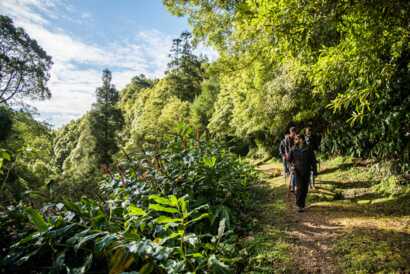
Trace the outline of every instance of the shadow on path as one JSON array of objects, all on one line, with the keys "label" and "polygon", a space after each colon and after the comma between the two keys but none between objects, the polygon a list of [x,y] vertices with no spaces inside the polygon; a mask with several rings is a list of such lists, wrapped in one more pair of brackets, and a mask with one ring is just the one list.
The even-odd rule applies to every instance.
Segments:
[{"label": "shadow on path", "polygon": [[[379,193],[372,193],[370,187],[378,182],[372,181],[349,181],[335,176],[329,180],[320,182],[315,190],[310,190],[308,195],[309,199],[306,211],[302,213],[296,211],[294,194],[289,193],[283,176],[270,179],[271,168],[267,164],[260,169],[267,175],[264,184],[258,185],[254,190],[255,205],[259,230],[255,232],[255,246],[263,246],[263,251],[254,256],[254,260],[250,260],[255,266],[249,273],[352,273],[359,271],[361,273],[410,273],[410,194],[397,197],[386,197]],[[336,172],[339,169],[347,169],[357,164],[342,164],[335,168],[325,169],[321,174]]]}]

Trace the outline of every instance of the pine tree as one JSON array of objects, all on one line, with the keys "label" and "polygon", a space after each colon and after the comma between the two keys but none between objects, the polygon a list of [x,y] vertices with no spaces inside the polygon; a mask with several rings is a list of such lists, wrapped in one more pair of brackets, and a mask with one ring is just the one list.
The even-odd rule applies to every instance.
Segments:
[{"label": "pine tree", "polygon": [[179,62],[181,54],[181,44],[182,40],[178,38],[174,39],[173,38],[173,43],[171,48],[169,56],[171,59],[171,60],[168,64],[168,68],[172,69],[174,68],[178,68],[179,66]]},{"label": "pine tree", "polygon": [[204,73],[202,65],[206,60],[197,57],[192,51],[193,47],[191,41],[193,36],[188,32],[183,32],[180,36],[180,38],[174,39],[170,54],[171,60],[168,64],[169,71],[168,72],[168,78],[173,84],[177,97],[185,101],[193,101],[196,96],[200,93],[200,84],[204,78]]},{"label": "pine tree", "polygon": [[120,110],[115,106],[119,100],[119,96],[118,92],[112,84],[111,85],[112,75],[108,69],[104,69],[102,79],[103,83],[102,87],[97,88],[96,93],[97,100],[92,109],[90,117],[90,124],[91,132],[94,136],[96,140],[96,145],[95,150],[98,160],[98,164],[109,165],[112,161],[112,155],[118,151],[116,136],[117,131],[121,130],[123,123],[123,118]]}]

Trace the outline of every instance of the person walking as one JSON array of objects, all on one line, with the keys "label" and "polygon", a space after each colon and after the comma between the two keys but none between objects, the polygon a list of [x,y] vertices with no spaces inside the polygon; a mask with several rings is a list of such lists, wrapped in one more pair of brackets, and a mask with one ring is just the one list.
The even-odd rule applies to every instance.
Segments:
[{"label": "person walking", "polygon": [[313,132],[311,127],[307,127],[306,129],[305,127],[305,143],[310,147],[313,152],[318,151],[320,148],[321,140],[321,136],[318,134],[316,134]]},{"label": "person walking", "polygon": [[[321,135],[316,132],[312,131],[312,129],[311,127],[307,127],[306,129],[305,127],[305,142],[314,153],[315,153],[320,150],[321,140]],[[311,173],[310,182],[310,184],[309,184],[311,188],[315,188],[315,184],[316,178],[315,180],[315,176],[312,171]],[[319,167],[319,173],[320,171],[320,161],[318,160],[317,159],[316,163]]]},{"label": "person walking", "polygon": [[[296,175],[295,175],[293,166],[291,165],[287,159],[289,156],[290,151],[294,148],[295,142],[295,138],[297,134],[297,130],[296,127],[290,127],[289,132],[290,133],[285,135],[285,139],[283,140],[284,144],[284,154],[283,161],[285,162],[287,170],[288,170],[289,177],[289,181],[288,185],[289,185],[290,192],[295,192],[296,184]],[[285,179],[286,177],[286,172],[285,174]]]},{"label": "person walking", "polygon": [[284,175],[285,177],[289,175],[289,170],[288,163],[286,159],[286,140],[290,134],[286,133],[284,139],[281,140],[279,147],[279,153],[281,157],[283,164]]},{"label": "person walking", "polygon": [[314,153],[306,144],[304,135],[300,134],[295,136],[295,146],[290,152],[287,159],[291,165],[293,165],[296,177],[296,203],[299,212],[303,212],[306,204],[306,199],[309,187],[310,174],[312,170],[315,176],[317,172],[316,167],[316,161]]}]

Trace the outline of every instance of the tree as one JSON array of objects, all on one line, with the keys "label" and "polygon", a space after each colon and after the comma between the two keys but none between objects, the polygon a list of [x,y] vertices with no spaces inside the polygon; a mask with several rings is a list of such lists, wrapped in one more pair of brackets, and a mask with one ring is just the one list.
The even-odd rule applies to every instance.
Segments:
[{"label": "tree", "polygon": [[173,43],[171,48],[169,56],[171,59],[171,60],[168,65],[169,68],[173,68],[174,67],[178,68],[179,67],[179,63],[181,52],[181,44],[182,40],[179,38],[175,38],[177,39],[173,39]]},{"label": "tree", "polygon": [[166,7],[175,15],[188,17],[196,40],[202,40],[217,49],[220,57],[217,62],[220,72],[220,92],[215,104],[215,110],[209,126],[211,131],[245,136],[271,134],[280,137],[289,123],[305,124],[311,122],[330,138],[323,138],[330,147],[340,146],[330,151],[340,151],[357,156],[368,156],[405,162],[409,159],[410,144],[408,120],[409,116],[410,95],[408,85],[410,81],[410,2],[406,0],[388,1],[379,0],[361,1],[336,1],[332,0],[314,1],[288,0],[268,1],[264,0],[246,1],[228,0],[224,1],[164,0]]},{"label": "tree", "polygon": [[103,83],[102,87],[96,89],[97,102],[93,106],[93,108],[90,113],[90,122],[91,134],[95,136],[96,142],[95,152],[98,157],[98,164],[110,164],[112,161],[112,156],[118,151],[118,147],[116,138],[116,134],[122,127],[123,123],[123,119],[121,111],[117,107],[116,105],[119,100],[119,93],[111,83],[112,75],[110,71],[108,69],[104,70],[102,79]]},{"label": "tree", "polygon": [[0,142],[7,139],[11,132],[12,126],[12,119],[10,118],[11,114],[11,111],[7,108],[3,106],[0,106]]},{"label": "tree", "polygon": [[52,64],[51,57],[39,46],[35,40],[31,39],[27,33],[21,28],[16,28],[10,18],[5,16],[0,16],[0,103],[7,103],[18,98],[28,97],[31,99],[43,99],[50,98],[51,94],[46,85],[49,78],[49,70]]},{"label": "tree", "polygon": [[[11,121],[12,126],[7,138],[0,141],[0,147],[9,153],[9,158],[3,167],[3,172],[0,172],[0,204],[4,204],[17,201],[28,197],[26,191],[31,190],[37,191],[44,187],[47,180],[54,172],[51,164],[52,152],[52,142],[54,135],[47,124],[35,120],[30,112],[22,111],[16,111],[10,108],[5,108],[0,112],[7,112],[8,117]],[[38,197],[30,201],[37,200]]]},{"label": "tree", "polygon": [[201,87],[202,91],[196,98],[193,103],[191,109],[191,124],[197,129],[202,131],[207,131],[207,127],[210,121],[209,121],[212,116],[214,112],[214,105],[218,95],[219,89],[219,83],[215,77],[211,77],[210,79],[203,81]]},{"label": "tree", "polygon": [[192,35],[188,32],[183,32],[179,39],[174,39],[170,54],[171,60],[168,65],[169,69],[167,73],[167,77],[173,84],[176,96],[182,100],[184,100],[192,102],[196,96],[201,92],[201,83],[204,78],[204,70],[201,65],[207,60],[198,57],[193,54],[191,41]]}]

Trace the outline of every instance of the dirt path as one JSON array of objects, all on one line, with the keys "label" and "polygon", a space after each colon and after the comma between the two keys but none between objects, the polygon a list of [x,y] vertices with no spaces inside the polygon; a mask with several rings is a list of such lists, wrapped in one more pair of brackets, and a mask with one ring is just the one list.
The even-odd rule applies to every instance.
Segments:
[{"label": "dirt path", "polygon": [[[362,248],[365,252],[369,249],[367,245],[379,240],[384,241],[382,247],[388,249],[380,251],[396,256],[392,261],[387,260],[383,262],[389,267],[391,262],[407,266],[410,261],[409,255],[401,254],[403,239],[409,239],[410,233],[410,217],[408,213],[391,215],[395,208],[390,208],[385,202],[379,209],[377,205],[370,207],[364,207],[349,194],[357,189],[358,195],[369,195],[364,191],[360,192],[366,182],[358,182],[347,179],[339,171],[344,169],[325,167],[325,171],[319,177],[322,181],[315,190],[310,190],[306,210],[302,213],[297,212],[294,195],[288,192],[283,176],[278,176],[281,167],[276,163],[262,165],[258,167],[266,176],[265,182],[255,188],[255,200],[259,202],[255,207],[255,221],[259,226],[259,230],[250,236],[249,246],[255,246],[250,262],[252,266],[244,272],[251,273],[343,273],[357,272],[353,269],[342,269],[340,256],[334,252],[336,243],[350,244],[349,239],[359,233],[360,237],[348,251],[355,248]],[[377,264],[380,259],[365,259],[366,262]],[[392,271],[388,273],[404,273],[400,269],[396,272]],[[392,238],[396,242],[389,242]],[[343,190],[343,194],[337,192]],[[370,252],[369,256],[375,255]]]},{"label": "dirt path", "polygon": [[[287,192],[287,188],[285,182],[284,177],[280,176],[268,181],[269,186],[274,189],[275,201],[277,204],[279,198],[283,200],[285,208],[282,213],[283,217],[276,222],[276,225],[286,232],[287,237],[286,241],[289,246],[289,252],[292,256],[292,261],[295,268],[289,272],[308,273],[342,273],[338,268],[335,260],[331,253],[331,246],[335,239],[342,234],[343,227],[330,221],[326,213],[318,207],[308,205],[304,213],[298,213],[295,204],[295,196],[291,193]],[[267,175],[277,175],[278,171],[277,167],[270,165],[261,165],[258,169],[262,171]]]},{"label": "dirt path", "polygon": [[295,199],[293,194],[287,198],[287,213],[285,219],[289,225],[287,232],[292,242],[291,251],[294,257],[294,262],[297,266],[298,270],[303,273],[341,273],[337,266],[337,262],[331,253],[332,245],[337,238],[342,234],[343,227],[339,225],[332,223],[324,213],[313,206],[308,206],[304,213],[297,212],[295,205]]}]

